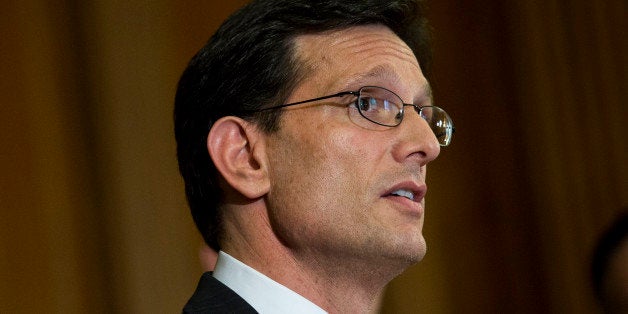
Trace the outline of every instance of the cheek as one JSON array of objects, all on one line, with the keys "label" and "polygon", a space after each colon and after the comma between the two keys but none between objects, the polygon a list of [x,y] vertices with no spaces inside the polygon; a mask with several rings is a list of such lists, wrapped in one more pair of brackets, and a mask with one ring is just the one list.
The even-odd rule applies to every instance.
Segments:
[{"label": "cheek", "polygon": [[282,125],[281,129],[271,144],[272,149],[268,155],[272,160],[272,170],[271,184],[276,184],[275,191],[280,192],[289,197],[296,203],[304,203],[315,207],[325,205],[347,206],[348,202],[356,202],[363,206],[365,201],[360,199],[375,185],[376,174],[384,172],[387,141],[385,132],[367,130],[353,124],[346,113],[333,106],[322,106],[298,112],[291,112]]},{"label": "cheek", "polygon": [[294,164],[299,166],[293,170],[306,173],[300,173],[314,179],[324,175],[333,177],[344,176],[346,172],[350,172],[352,167],[362,154],[360,150],[361,146],[356,144],[356,136],[346,131],[346,126],[341,123],[336,115],[321,109],[325,113],[320,117],[307,117],[299,116],[300,119],[295,119],[290,127],[293,131],[283,137],[284,153],[288,154]]},{"label": "cheek", "polygon": [[348,207],[361,205],[365,202],[359,198],[368,184],[368,167],[363,164],[367,152],[363,150],[363,146],[357,144],[355,136],[328,125],[328,129],[313,128],[308,132],[298,132],[293,137],[281,137],[278,148],[269,154],[273,158],[271,164],[271,179],[272,189],[269,197],[270,205],[279,217],[275,217],[279,223],[301,223],[305,220],[308,224],[321,223],[326,223],[350,212]]},{"label": "cheek", "polygon": [[368,150],[364,143],[360,143],[361,137],[336,127],[335,131],[320,132],[317,137],[308,142],[304,142],[302,158],[304,161],[304,168],[309,171],[305,174],[310,176],[312,180],[318,180],[315,185],[331,194],[341,194],[345,197],[351,195],[356,195],[354,189],[358,188],[367,184],[366,180],[366,176],[369,172],[369,159],[373,157],[374,152]]},{"label": "cheek", "polygon": [[317,132],[300,138],[286,141],[292,147],[283,151],[280,157],[283,161],[277,166],[286,166],[278,174],[275,181],[282,181],[289,180],[294,186],[287,187],[291,193],[298,193],[303,199],[299,199],[300,202],[323,202],[325,198],[336,198],[328,196],[343,193],[341,186],[350,187],[350,183],[360,169],[360,154],[347,136],[330,132]]}]

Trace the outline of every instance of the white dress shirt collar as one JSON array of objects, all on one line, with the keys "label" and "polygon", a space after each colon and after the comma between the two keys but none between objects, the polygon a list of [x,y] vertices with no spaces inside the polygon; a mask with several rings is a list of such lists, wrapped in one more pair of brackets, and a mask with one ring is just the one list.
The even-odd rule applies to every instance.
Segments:
[{"label": "white dress shirt collar", "polygon": [[325,311],[307,299],[273,280],[224,252],[220,251],[214,271],[212,276],[234,291],[255,309],[259,314],[270,313],[288,313],[321,314],[326,313]]}]

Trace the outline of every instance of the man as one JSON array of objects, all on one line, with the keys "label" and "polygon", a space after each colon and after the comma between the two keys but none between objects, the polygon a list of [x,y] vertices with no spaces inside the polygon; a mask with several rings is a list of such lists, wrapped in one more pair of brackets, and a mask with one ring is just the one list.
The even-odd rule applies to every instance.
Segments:
[{"label": "man", "polygon": [[388,282],[424,256],[427,247],[421,232],[423,226],[426,165],[438,156],[441,146],[449,145],[453,131],[452,119],[440,108],[433,106],[429,84],[425,76],[430,58],[427,26],[417,1],[357,1],[259,0],[251,3],[230,17],[192,60],[180,80],[175,103],[175,126],[179,163],[193,217],[207,244],[219,253],[214,272],[204,274],[195,293],[184,308],[184,312],[299,313],[364,313],[372,310],[375,300]]}]

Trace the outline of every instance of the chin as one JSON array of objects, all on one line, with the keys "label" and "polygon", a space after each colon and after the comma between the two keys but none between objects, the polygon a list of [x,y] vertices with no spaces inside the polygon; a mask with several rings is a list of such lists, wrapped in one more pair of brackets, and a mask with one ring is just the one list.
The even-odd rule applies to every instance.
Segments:
[{"label": "chin", "polygon": [[424,240],[413,252],[408,258],[408,262],[412,263],[410,264],[415,264],[419,262],[423,259],[426,254],[427,250],[427,247]]},{"label": "chin", "polygon": [[418,239],[412,239],[412,241],[407,241],[403,243],[399,243],[393,250],[391,257],[396,259],[405,264],[406,268],[421,261],[424,257],[427,251],[426,242],[422,236]]}]

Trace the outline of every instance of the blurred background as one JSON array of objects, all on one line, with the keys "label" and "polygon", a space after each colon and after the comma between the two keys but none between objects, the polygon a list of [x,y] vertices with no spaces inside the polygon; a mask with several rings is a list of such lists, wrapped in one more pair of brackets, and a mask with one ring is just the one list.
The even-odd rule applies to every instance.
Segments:
[{"label": "blurred background", "polygon": [[[176,163],[172,111],[176,82],[191,56],[202,46],[223,19],[246,1],[73,1],[11,0],[0,3],[0,164],[1,168],[0,193],[0,313],[177,313],[192,293],[203,269],[197,257],[202,242],[189,215]],[[597,313],[588,273],[592,250],[599,236],[628,203],[628,100],[628,40],[628,4],[625,0],[561,1],[431,0],[430,16],[435,32],[435,60],[432,79],[436,103],[450,112],[458,129],[453,142],[430,167],[428,203],[425,232],[429,247],[427,258],[391,283],[384,297],[382,313]]]}]

